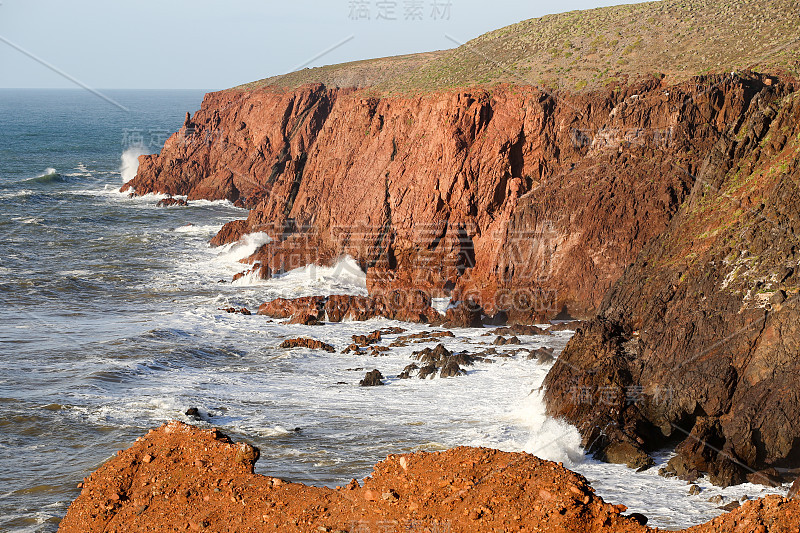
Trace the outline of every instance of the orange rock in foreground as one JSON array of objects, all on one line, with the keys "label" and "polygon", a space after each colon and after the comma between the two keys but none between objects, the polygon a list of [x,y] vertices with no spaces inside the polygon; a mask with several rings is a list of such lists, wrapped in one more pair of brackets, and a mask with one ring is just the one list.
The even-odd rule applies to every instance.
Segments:
[{"label": "orange rock in foreground", "polygon": [[[63,533],[171,531],[404,531],[484,531],[609,532],[626,533],[654,531],[619,513],[625,507],[609,505],[593,493],[585,478],[551,462],[526,454],[462,447],[444,452],[392,455],[378,465],[361,487],[354,480],[346,487],[335,489],[312,487],[254,474],[253,469],[259,451],[243,442],[237,444],[216,430],[202,430],[176,421],[150,432],[86,479],[79,497],[73,502],[58,531]],[[747,503],[735,511],[690,531],[695,533],[717,531],[797,531],[796,518],[800,501],[773,497]]]}]

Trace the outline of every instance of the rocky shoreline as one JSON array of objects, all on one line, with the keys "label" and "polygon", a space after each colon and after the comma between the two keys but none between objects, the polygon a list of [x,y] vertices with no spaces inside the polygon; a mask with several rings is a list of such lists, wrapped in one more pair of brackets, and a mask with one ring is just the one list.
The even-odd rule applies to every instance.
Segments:
[{"label": "rocky shoreline", "polygon": [[[661,473],[692,482],[703,476],[723,487],[748,481],[774,487],[796,476],[800,458],[799,349],[800,233],[800,83],[788,68],[725,70],[712,62],[697,75],[673,77],[651,69],[571,91],[511,83],[404,92],[314,82],[311,72],[305,84],[255,84],[209,94],[158,155],[141,156],[136,177],[121,188],[132,195],[167,194],[161,206],[181,206],[196,199],[227,200],[250,210],[247,219],[228,222],[210,243],[225,246],[253,233],[267,234],[234,279],[272,278],[307,265],[332,266],[348,255],[365,274],[368,296],[338,295],[275,299],[260,306],[257,314],[304,326],[382,318],[449,328],[498,327],[494,344],[480,353],[450,351],[431,334],[397,378],[370,366],[359,385],[373,387],[393,379],[458,377],[474,364],[491,362],[498,346],[517,346],[521,335],[551,334],[530,324],[574,319],[575,335],[554,363],[543,385],[548,414],[577,426],[584,448],[598,459],[644,470],[654,464],[652,452],[674,447],[676,454]],[[155,431],[89,478],[62,526],[65,531],[145,530],[153,517],[174,528],[355,531],[359,520],[396,527],[419,520],[421,530],[492,531],[648,531],[641,517],[627,517],[595,496],[585,480],[559,466],[526,455],[462,448],[438,454],[391,455],[366,482],[334,490],[308,487],[252,475],[258,451],[217,434],[173,424]],[[690,531],[796,531],[796,502],[768,496]],[[381,331],[355,336],[345,353],[382,355]],[[337,348],[311,335],[285,340],[279,349],[301,348],[334,353]],[[553,363],[553,349],[511,348],[540,363]],[[444,315],[432,307],[433,297],[451,300]],[[250,310],[232,307],[225,311],[249,316]]]},{"label": "rocky shoreline", "polygon": [[[525,531],[591,533],[641,533],[652,531],[643,515],[627,515],[625,506],[605,503],[583,477],[556,464],[524,453],[511,453],[481,448],[456,448],[445,452],[392,455],[376,465],[371,476],[334,489],[308,486],[253,473],[259,450],[245,443],[236,443],[215,429],[201,429],[173,421],[149,433],[118,454],[80,484],[81,493],[70,508],[59,529],[63,533],[173,531],[291,531],[306,532],[405,531],[454,532]],[[691,533],[732,532],[796,532],[800,500],[772,496],[749,502],[711,522],[684,530]]]}]

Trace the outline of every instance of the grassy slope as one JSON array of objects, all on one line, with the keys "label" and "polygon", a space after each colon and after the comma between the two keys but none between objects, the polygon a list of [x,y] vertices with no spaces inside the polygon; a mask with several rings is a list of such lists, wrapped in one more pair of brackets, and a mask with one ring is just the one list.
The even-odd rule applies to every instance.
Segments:
[{"label": "grassy slope", "polygon": [[497,83],[532,84],[571,90],[593,88],[644,76],[665,74],[669,81],[679,81],[696,74],[756,68],[763,70],[785,69],[795,74],[800,70],[800,0],[664,0],[660,1],[565,13],[528,20],[487,33],[452,50],[353,62],[304,70],[243,85],[238,88],[253,89],[269,85],[290,88],[314,81],[340,87],[374,87],[382,91],[410,93],[463,86],[490,85]]}]

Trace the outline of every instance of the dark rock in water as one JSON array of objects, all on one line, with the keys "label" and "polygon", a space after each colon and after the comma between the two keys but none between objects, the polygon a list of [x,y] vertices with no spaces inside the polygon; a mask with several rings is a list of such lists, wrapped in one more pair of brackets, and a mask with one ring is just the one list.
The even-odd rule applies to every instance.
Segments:
[{"label": "dark rock in water", "polygon": [[445,314],[444,321],[445,327],[475,328],[483,326],[482,318],[483,314],[483,310],[480,305],[472,300],[458,302],[455,306],[448,309]]},{"label": "dark rock in water", "polygon": [[183,207],[188,206],[188,202],[184,199],[168,197],[160,200],[156,205],[158,207],[169,207],[174,206]]},{"label": "dark rock in water", "polygon": [[639,524],[644,526],[649,522],[648,517],[640,513],[631,513],[628,517],[634,520],[639,523]]},{"label": "dark rock in water", "polygon": [[692,484],[689,489],[689,495],[698,495],[700,494],[702,489],[697,485],[696,484]]},{"label": "dark rock in water", "polygon": [[193,418],[197,420],[202,420],[202,418],[199,411],[196,407],[190,407],[185,413],[185,415]]},{"label": "dark rock in water", "polygon": [[367,297],[351,295],[334,295],[329,297],[325,303],[325,311],[330,322],[340,322],[346,319],[358,321],[363,321],[375,317],[375,303],[371,298]]},{"label": "dark rock in water", "polygon": [[638,469],[652,466],[655,462],[650,456],[639,448],[627,442],[613,442],[596,455],[599,459],[611,463],[620,464],[624,464],[633,469]]},{"label": "dark rock in water", "polygon": [[280,348],[293,348],[302,347],[312,349],[321,349],[331,353],[335,353],[335,349],[333,346],[318,340],[307,338],[297,338],[293,339],[287,339],[281,343]]},{"label": "dark rock in water", "polygon": [[454,377],[466,374],[466,371],[462,370],[456,360],[451,357],[446,360],[441,369],[440,373],[440,377],[443,378]]},{"label": "dark rock in water", "polygon": [[563,331],[575,331],[582,326],[584,322],[577,320],[572,320],[574,321],[556,323],[551,325],[547,330],[548,332]]},{"label": "dark rock in water", "polygon": [[381,338],[381,331],[374,331],[368,335],[354,335],[352,336],[354,344],[359,345],[357,346],[365,347],[375,343],[380,342]]},{"label": "dark rock in water", "polygon": [[[693,482],[704,472],[709,473],[709,479],[713,484],[726,486],[745,482],[745,471],[739,463],[731,459],[732,455],[730,451],[724,450],[724,443],[720,421],[708,417],[697,417],[691,432],[676,448],[676,455],[669,461],[668,466],[680,479]],[[724,453],[719,453],[720,448]]]},{"label": "dark rock in water", "polygon": [[432,364],[428,364],[419,369],[418,376],[421,379],[425,379],[431,376],[435,376],[438,367]]},{"label": "dark rock in water", "polygon": [[490,334],[499,335],[526,335],[530,336],[537,335],[550,335],[549,331],[533,325],[521,325],[517,324],[511,326],[498,328],[490,332]]},{"label": "dark rock in water", "polygon": [[465,352],[458,352],[460,353],[455,353],[448,357],[446,361],[452,361],[460,365],[465,366],[469,366],[473,365],[477,358],[470,354]]},{"label": "dark rock in water", "polygon": [[508,312],[501,310],[496,313],[492,317],[486,316],[482,320],[484,325],[491,326],[505,326],[508,321]]},{"label": "dark rock in water", "polygon": [[419,369],[418,365],[414,363],[410,363],[412,364],[407,365],[403,370],[398,376],[399,379],[407,379],[411,377],[411,372],[412,372]]},{"label": "dark rock in water", "polygon": [[414,358],[426,364],[432,364],[437,367],[441,367],[445,358],[449,357],[453,354],[441,344],[438,344],[434,349],[426,348],[420,351],[411,353]]},{"label": "dark rock in water", "polygon": [[794,481],[787,494],[787,498],[792,499],[796,498],[800,498],[800,477]]},{"label": "dark rock in water", "polygon": [[498,336],[495,340],[493,344],[501,346],[504,345],[518,345],[522,342],[515,336],[508,338],[508,339],[502,336]]},{"label": "dark rock in water", "polygon": [[234,313],[236,313],[244,315],[248,315],[248,316],[252,314],[248,309],[243,307],[238,309],[234,307],[230,307],[226,308],[219,308],[218,310],[233,314]]},{"label": "dark rock in water", "polygon": [[361,386],[377,386],[384,385],[383,381],[384,377],[379,370],[375,369],[371,371],[366,373],[365,378],[360,381],[359,384]]},{"label": "dark rock in water", "polygon": [[736,509],[740,507],[740,502],[734,500],[728,503],[718,508],[727,511],[731,511]]},{"label": "dark rock in water", "polygon": [[388,328],[383,328],[379,330],[378,330],[381,334],[382,335],[389,335],[400,334],[406,332],[407,330],[403,328],[397,327],[386,327]]}]

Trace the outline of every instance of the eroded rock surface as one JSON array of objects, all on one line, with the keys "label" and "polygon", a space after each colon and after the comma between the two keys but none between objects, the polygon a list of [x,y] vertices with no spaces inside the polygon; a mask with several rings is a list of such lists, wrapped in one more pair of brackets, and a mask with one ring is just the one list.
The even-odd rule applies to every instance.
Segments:
[{"label": "eroded rock surface", "polygon": [[[361,484],[355,480],[343,488],[310,487],[277,478],[253,474],[259,451],[244,443],[235,443],[216,430],[203,430],[174,421],[151,432],[102,466],[82,483],[81,493],[72,504],[58,530],[63,533],[182,531],[352,531],[358,524],[373,528],[390,526],[401,532],[405,527],[446,527],[451,531],[481,532],[518,530],[557,533],[642,533],[655,531],[641,524],[641,516],[624,517],[625,506],[608,504],[596,495],[585,478],[554,463],[526,454],[462,447],[443,452],[388,455]],[[800,501],[773,496],[749,502],[705,525],[689,529],[692,533],[731,532],[796,532]]]},{"label": "eroded rock surface", "polygon": [[679,442],[670,469],[688,480],[707,473],[714,484],[729,485],[751,478],[772,485],[771,477],[753,475],[771,468],[796,467],[800,458],[800,394],[800,358],[800,316],[798,267],[800,260],[800,95],[792,84],[750,85],[746,108],[740,120],[728,124],[700,167],[691,194],[663,233],[649,243],[604,299],[598,317],[580,327],[545,380],[549,413],[568,419],[580,428],[585,444],[604,457],[606,446],[624,444],[632,454],[643,454],[672,440]]}]

